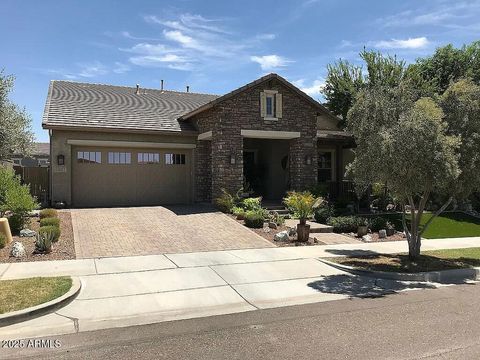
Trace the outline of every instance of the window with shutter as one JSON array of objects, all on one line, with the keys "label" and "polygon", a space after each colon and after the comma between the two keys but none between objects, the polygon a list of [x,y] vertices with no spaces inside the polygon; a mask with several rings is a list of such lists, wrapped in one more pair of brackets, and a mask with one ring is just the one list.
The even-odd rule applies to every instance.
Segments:
[{"label": "window with shutter", "polygon": [[282,117],[282,95],[276,91],[272,90],[266,90],[260,93],[260,107],[261,117],[267,120],[276,120]]}]

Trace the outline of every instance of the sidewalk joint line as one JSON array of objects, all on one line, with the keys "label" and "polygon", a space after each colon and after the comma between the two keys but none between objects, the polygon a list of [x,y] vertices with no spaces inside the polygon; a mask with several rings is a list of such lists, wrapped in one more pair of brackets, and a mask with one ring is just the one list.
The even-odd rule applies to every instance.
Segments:
[{"label": "sidewalk joint line", "polygon": [[140,296],[158,294],[177,292],[183,291],[196,290],[215,288],[223,287],[229,285],[220,284],[222,285],[215,285],[207,286],[195,287],[180,289],[165,290],[159,291],[139,293],[120,295],[109,296],[89,298],[78,298],[78,297],[74,300],[79,301],[86,301],[95,300],[110,299],[121,298],[125,297]]},{"label": "sidewalk joint line", "polygon": [[72,321],[74,324],[75,333],[79,333],[79,319],[77,318],[71,317],[64,315],[61,314],[57,312],[54,312],[54,314],[55,314],[62,317],[66,318]]},{"label": "sidewalk joint line", "polygon": [[8,264],[5,269],[0,275],[0,279],[2,278],[9,269],[11,267],[12,263],[6,263]]},{"label": "sidewalk joint line", "polygon": [[260,308],[249,301],[241,294],[229,283],[218,273],[214,270],[216,269],[211,268],[212,271],[216,274],[236,293],[248,304],[258,310],[260,310]]}]

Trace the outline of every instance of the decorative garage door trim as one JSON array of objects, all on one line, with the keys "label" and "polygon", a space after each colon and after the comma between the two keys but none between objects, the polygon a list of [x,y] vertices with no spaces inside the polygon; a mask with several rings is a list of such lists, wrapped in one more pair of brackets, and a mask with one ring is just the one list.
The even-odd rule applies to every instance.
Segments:
[{"label": "decorative garage door trim", "polygon": [[180,143],[166,143],[144,142],[116,141],[96,140],[68,139],[67,144],[79,146],[90,146],[113,147],[117,147],[140,148],[159,148],[182,149],[192,149],[196,148],[196,144]]}]

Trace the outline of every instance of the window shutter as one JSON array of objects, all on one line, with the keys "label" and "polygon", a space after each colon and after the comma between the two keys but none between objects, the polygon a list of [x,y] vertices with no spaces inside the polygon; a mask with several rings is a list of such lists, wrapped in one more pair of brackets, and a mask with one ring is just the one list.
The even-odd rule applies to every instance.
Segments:
[{"label": "window shutter", "polygon": [[278,93],[277,93],[275,97],[276,101],[276,115],[275,113],[276,118],[282,118],[282,94]]},{"label": "window shutter", "polygon": [[263,92],[261,92],[260,95],[260,110],[261,116],[262,118],[266,117],[266,94]]}]

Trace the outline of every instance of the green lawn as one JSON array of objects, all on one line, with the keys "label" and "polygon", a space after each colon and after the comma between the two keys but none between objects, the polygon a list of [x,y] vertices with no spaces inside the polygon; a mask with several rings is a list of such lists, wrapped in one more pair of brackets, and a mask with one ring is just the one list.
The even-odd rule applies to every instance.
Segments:
[{"label": "green lawn", "polygon": [[[429,239],[440,238],[463,237],[467,237],[480,236],[480,219],[474,217],[460,212],[447,212],[434,219],[427,230],[423,235],[423,237]],[[396,229],[401,231],[403,228],[401,220],[401,214],[390,214],[381,216],[395,224]],[[422,224],[424,224],[431,218],[432,214],[430,213],[425,213],[422,217]],[[408,219],[408,213],[407,215],[407,221]]]},{"label": "green lawn", "polygon": [[423,252],[419,259],[415,261],[411,261],[406,254],[383,254],[354,257],[348,257],[328,258],[327,260],[361,269],[377,271],[410,273],[445,270],[463,268],[480,267],[480,248],[475,248],[451,249],[443,250],[427,251]]},{"label": "green lawn", "polygon": [[38,305],[52,300],[61,296],[70,290],[73,280],[69,277],[37,277],[33,278],[14,280],[0,280],[0,314],[19,310]]}]

